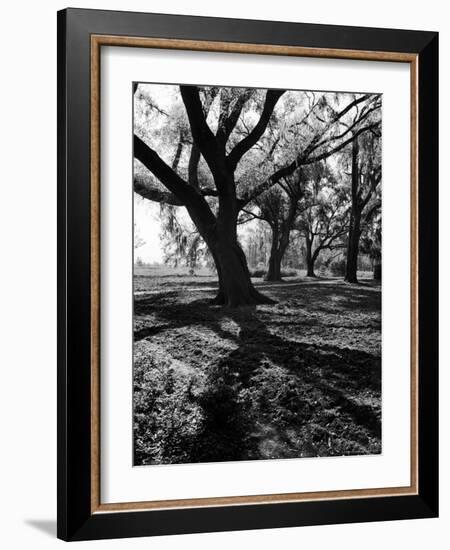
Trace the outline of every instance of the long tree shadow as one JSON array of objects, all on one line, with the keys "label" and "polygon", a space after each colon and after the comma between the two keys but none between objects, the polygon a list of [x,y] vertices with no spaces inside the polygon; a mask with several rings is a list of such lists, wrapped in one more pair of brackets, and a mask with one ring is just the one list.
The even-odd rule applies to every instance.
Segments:
[{"label": "long tree shadow", "polygon": [[[157,312],[158,323],[148,339],[177,327],[199,326],[213,331],[217,336],[231,341],[235,348],[215,363],[203,365],[204,375],[201,388],[186,397],[200,409],[202,420],[198,429],[190,431],[189,437],[183,437],[183,462],[209,462],[218,461],[376,453],[381,451],[381,355],[324,343],[301,341],[301,336],[286,338],[270,330],[262,311],[250,308],[231,310],[210,307],[206,299],[188,303],[172,302],[166,299],[141,299],[135,310],[139,316]],[[238,326],[238,331],[232,334],[223,328],[223,320],[230,320]],[[340,292],[339,296],[349,300],[353,297]],[[176,456],[170,460],[176,462]]]},{"label": "long tree shadow", "polygon": [[[225,358],[209,373],[206,394],[201,403],[206,420],[203,431],[199,433],[193,446],[195,450],[194,461],[213,461],[261,458],[260,448],[267,442],[261,441],[270,426],[272,435],[285,440],[285,445],[276,445],[282,456],[292,456],[292,445],[286,444],[286,433],[301,434],[306,440],[298,443],[298,450],[306,456],[330,454],[327,430],[316,428],[330,425],[329,431],[337,429],[342,422],[335,422],[338,418],[359,428],[354,434],[361,445],[366,444],[368,436],[377,440],[381,438],[381,422],[380,411],[359,402],[353,397],[367,393],[379,395],[381,387],[381,361],[364,352],[327,346],[310,345],[284,339],[269,332],[264,324],[254,314],[240,315],[232,316],[240,324],[239,347]],[[256,416],[251,414],[251,408],[257,408],[261,414]],[[315,425],[313,433],[308,434],[308,427],[311,423]]]}]

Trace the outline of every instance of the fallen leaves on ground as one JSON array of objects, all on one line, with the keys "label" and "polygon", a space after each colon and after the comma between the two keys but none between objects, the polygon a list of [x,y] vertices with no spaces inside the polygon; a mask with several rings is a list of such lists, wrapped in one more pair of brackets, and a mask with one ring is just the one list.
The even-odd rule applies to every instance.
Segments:
[{"label": "fallen leaves on ground", "polygon": [[214,292],[207,290],[154,286],[155,293],[135,295],[134,407],[135,465],[152,464],[376,454],[381,452],[381,288],[373,283],[349,285],[337,280],[308,280],[293,280],[287,284],[269,285],[262,291],[278,302],[273,305],[231,309],[209,305]]}]

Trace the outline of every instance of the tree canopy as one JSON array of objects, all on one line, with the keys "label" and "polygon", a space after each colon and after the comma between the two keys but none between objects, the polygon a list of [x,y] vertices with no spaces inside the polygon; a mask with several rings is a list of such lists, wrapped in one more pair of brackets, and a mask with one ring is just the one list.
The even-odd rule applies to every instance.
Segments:
[{"label": "tree canopy", "polygon": [[362,94],[210,87],[141,84],[136,87],[134,106],[134,191],[144,198],[172,207],[185,207],[199,236],[206,245],[217,269],[219,281],[218,304],[233,305],[263,303],[266,299],[252,286],[245,256],[237,239],[237,226],[246,220],[258,218],[269,224],[272,234],[272,277],[276,280],[280,277],[279,266],[293,230],[299,231],[317,247],[310,253],[317,256],[323,248],[330,248],[347,232],[350,236],[349,255],[359,243],[362,217],[372,215],[380,201],[378,189],[381,178],[381,96],[377,94]]}]

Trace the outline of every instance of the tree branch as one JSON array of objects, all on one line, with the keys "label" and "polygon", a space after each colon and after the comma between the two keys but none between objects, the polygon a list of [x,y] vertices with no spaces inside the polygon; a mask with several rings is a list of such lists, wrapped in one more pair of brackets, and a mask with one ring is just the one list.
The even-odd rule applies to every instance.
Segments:
[{"label": "tree branch", "polygon": [[282,178],[291,174],[298,166],[296,159],[290,164],[284,167],[279,169],[275,172],[268,178],[260,184],[254,188],[249,190],[243,197],[238,200],[239,205],[241,208],[243,207],[269,189],[274,185]]},{"label": "tree branch", "polygon": [[181,200],[183,201],[192,194],[188,191],[192,188],[169,166],[159,157],[159,155],[142,140],[138,136],[134,135],[134,156],[149,170],[154,174],[157,178],[169,191],[177,196]]},{"label": "tree branch", "polygon": [[190,185],[197,188],[199,187],[198,174],[198,167],[200,159],[200,151],[197,145],[193,142],[191,149],[188,166],[188,181]]},{"label": "tree branch", "polygon": [[216,136],[224,148],[227,142],[227,141],[238,121],[243,108],[253,92],[253,89],[247,89],[242,93],[241,93],[234,103],[230,115],[228,112],[231,101],[227,101],[227,109],[222,112],[219,117],[218,130]]},{"label": "tree branch", "polygon": [[155,202],[168,204],[174,206],[183,206],[184,202],[182,201],[172,193],[159,189],[153,185],[153,183],[150,177],[140,174],[134,175],[133,185],[134,191],[141,196],[141,197]]},{"label": "tree branch", "polygon": [[191,129],[192,134],[194,141],[209,167],[213,175],[218,174],[224,167],[219,160],[223,157],[220,153],[216,137],[211,130],[207,123],[200,98],[197,86],[188,86],[182,85],[180,88],[181,97],[185,106]]},{"label": "tree branch", "polygon": [[266,97],[262,113],[258,122],[248,136],[239,142],[228,155],[227,160],[228,164],[232,171],[234,171],[238,163],[245,153],[249,151],[258,141],[265,131],[277,102],[284,92],[284,90],[267,90]]},{"label": "tree branch", "polygon": [[199,188],[200,193],[204,196],[211,196],[218,197],[219,195],[219,191],[218,193],[217,189],[211,188]]},{"label": "tree branch", "polygon": [[370,177],[370,186],[368,190],[367,191],[366,195],[361,201],[361,206],[362,206],[361,210],[363,210],[370,200],[377,187],[381,180],[381,168],[380,166],[374,175],[373,173]]},{"label": "tree branch", "polygon": [[334,136],[324,139],[318,143],[307,153],[311,154],[315,150],[324,145],[333,141],[336,141],[343,138],[349,133],[372,113],[379,109],[381,107],[378,105],[372,108],[361,114],[361,116],[357,118],[355,122],[348,126],[344,132],[338,135]]},{"label": "tree branch", "polygon": [[268,222],[266,221],[269,221],[264,217],[244,208],[244,209],[241,210],[248,215],[251,216],[251,219],[257,219]]},{"label": "tree branch", "polygon": [[374,95],[372,94],[366,94],[356,99],[349,104],[343,109],[339,112],[335,113],[334,122],[338,120],[348,112],[354,107],[358,105],[360,103],[365,101],[369,99]]},{"label": "tree branch", "polygon": [[184,204],[189,211],[194,222],[201,219],[202,224],[211,227],[215,226],[216,220],[206,200],[199,191],[199,190],[189,185],[160,158],[158,154],[138,137],[134,135],[134,157],[141,162],[178,200]]},{"label": "tree branch", "polygon": [[349,138],[334,148],[314,157],[308,157],[301,162],[302,165],[312,164],[318,162],[327,158],[344,148],[356,138],[363,133],[371,130],[379,126],[379,121],[368,126],[363,127],[356,132]]},{"label": "tree branch", "polygon": [[[352,136],[333,148],[328,150],[321,154],[313,157],[309,156],[310,152],[316,148],[314,147],[311,148],[312,144],[317,144],[319,138],[315,138],[305,150],[291,163],[279,169],[275,172],[267,179],[253,189],[248,191],[246,195],[239,200],[239,204],[241,208],[277,183],[281,178],[291,175],[299,166],[316,163],[329,157],[344,148],[361,134],[371,130],[379,126],[379,122],[376,122],[361,128],[352,134]],[[344,114],[360,102],[367,99],[371,95],[366,95],[354,101],[341,111],[335,115],[337,117],[335,122]],[[323,136],[324,132],[321,135]]]}]

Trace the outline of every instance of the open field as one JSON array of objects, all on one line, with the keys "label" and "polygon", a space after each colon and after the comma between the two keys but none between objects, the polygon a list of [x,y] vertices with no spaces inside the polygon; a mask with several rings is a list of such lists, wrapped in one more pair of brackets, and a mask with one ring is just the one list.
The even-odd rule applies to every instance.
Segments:
[{"label": "open field", "polygon": [[191,277],[151,267],[151,271],[136,273],[135,290],[134,410],[135,464],[200,462],[381,453],[381,288],[370,280],[357,285],[348,285],[337,279],[288,278],[284,283],[266,284],[259,278],[260,290],[276,300],[275,304],[233,310],[209,305],[208,301],[214,296],[215,278],[207,272]]},{"label": "open field", "polygon": [[[203,287],[216,288],[217,284],[217,278],[216,274],[207,268],[196,269],[194,275],[189,275],[189,269],[185,267],[174,268],[162,265],[150,265],[138,266],[134,265],[134,289],[135,293],[146,292],[156,293],[164,289],[183,289],[189,287]],[[289,272],[297,272],[296,276],[283,276],[283,282],[297,282],[306,277],[306,270],[291,270],[290,268]],[[358,271],[358,278],[361,280],[372,280],[372,272]],[[255,285],[265,284],[262,277],[252,277],[252,280]],[[329,279],[334,279],[330,275]]]}]

